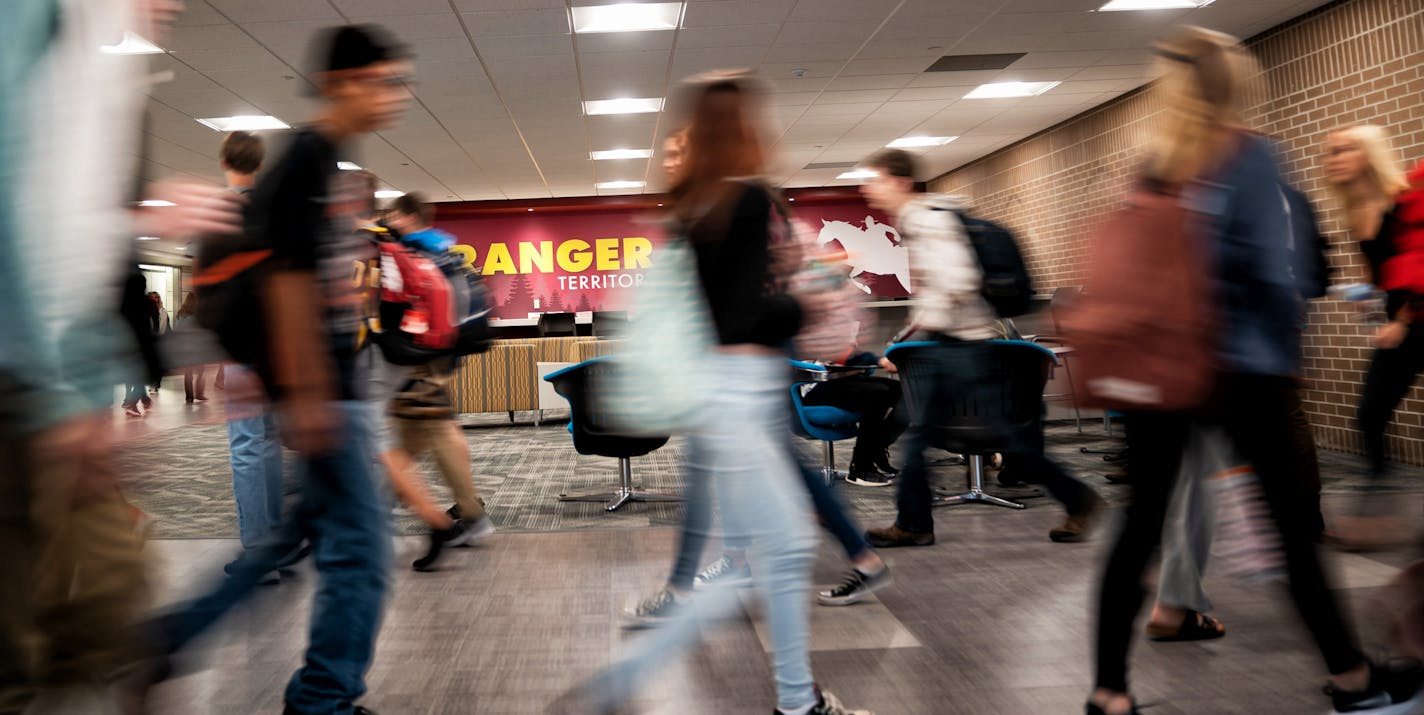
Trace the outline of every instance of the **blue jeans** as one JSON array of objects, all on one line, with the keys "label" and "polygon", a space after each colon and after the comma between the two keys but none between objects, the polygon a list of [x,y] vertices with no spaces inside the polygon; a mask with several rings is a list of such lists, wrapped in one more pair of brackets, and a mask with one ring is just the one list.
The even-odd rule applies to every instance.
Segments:
[{"label": "blue jeans", "polygon": [[229,421],[228,426],[231,465],[240,539],[244,549],[253,548],[257,541],[281,523],[283,490],[281,445],[274,416],[269,413],[254,417]]},{"label": "blue jeans", "polygon": [[147,386],[141,384],[137,385],[126,385],[125,397],[122,402],[123,407],[130,407],[136,405],[143,399],[147,397]]},{"label": "blue jeans", "polygon": [[[684,495],[685,516],[673,571],[669,578],[669,584],[682,591],[691,591],[701,560],[703,550],[712,527],[711,481],[703,476],[688,479]],[[800,472],[804,484],[812,499],[815,511],[825,529],[839,541],[848,558],[853,560],[870,549],[862,530],[849,515],[832,485],[828,484],[819,468],[807,465],[793,444],[788,446]],[[732,550],[744,548],[745,544],[724,540],[726,548]],[[688,463],[692,464],[698,461],[689,446]]]},{"label": "blue jeans", "polygon": [[[788,411],[786,403],[787,367],[785,358],[718,354],[714,359],[722,386],[708,401],[703,427],[689,438],[689,490],[716,487],[727,541],[749,544],[748,558],[756,586],[763,600],[772,646],[778,708],[795,709],[816,702],[809,657],[809,593],[816,538],[808,518],[812,509],[787,447]],[[675,618],[633,645],[630,651],[589,683],[596,696],[609,703],[625,700],[637,685],[638,676],[667,662],[676,650],[697,639],[702,623],[731,616],[740,604],[736,588],[725,583],[698,592]],[[705,535],[711,507],[699,531]]]},{"label": "blue jeans", "polygon": [[[947,339],[936,347],[912,387],[906,386],[908,405],[911,409],[911,424],[905,435],[905,462],[898,478],[896,526],[903,530],[918,533],[933,532],[932,497],[924,455],[925,449],[933,445],[929,437],[941,420],[942,410],[951,397],[979,388],[979,377],[987,374],[988,364],[987,347],[980,343]],[[908,393],[912,389],[916,392],[912,396]]]},{"label": "blue jeans", "polygon": [[302,483],[300,498],[290,517],[240,556],[229,575],[214,590],[164,616],[159,624],[170,652],[177,651],[227,613],[255,589],[260,578],[270,571],[304,539],[310,541],[319,578],[314,597],[305,665],[291,677],[284,699],[293,709],[306,715],[345,715],[353,711],[353,702],[365,693],[364,674],[369,667],[388,588],[391,540],[369,447],[369,422],[363,402],[337,402],[345,428],[335,452],[301,459],[298,465]]}]

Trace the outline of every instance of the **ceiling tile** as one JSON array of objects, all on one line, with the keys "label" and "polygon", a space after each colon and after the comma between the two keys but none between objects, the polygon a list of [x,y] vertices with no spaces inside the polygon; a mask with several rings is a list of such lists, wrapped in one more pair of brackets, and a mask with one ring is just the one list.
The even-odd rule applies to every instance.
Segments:
[{"label": "ceiling tile", "polygon": [[[451,15],[449,0],[400,0],[398,6],[390,0],[330,0],[338,9],[349,18],[369,18],[398,15],[405,17],[423,15]],[[398,8],[400,13],[392,12]]]},{"label": "ceiling tile", "polygon": [[[383,26],[399,40],[405,42],[410,42],[427,39],[454,38],[465,38],[464,31],[455,15],[449,11],[449,6],[445,0],[437,0],[444,9],[444,13],[418,14],[409,14],[394,16],[380,16],[365,18],[353,18],[363,22],[372,22]],[[389,4],[382,0],[382,4],[389,11]]]},{"label": "ceiling tile", "polygon": [[779,25],[769,23],[758,25],[736,25],[696,28],[684,28],[677,33],[677,51],[680,55],[685,49],[708,48],[718,48],[737,45],[768,45],[772,43],[779,31]]},{"label": "ceiling tile", "polygon": [[206,0],[210,5],[232,21],[241,24],[247,22],[293,20],[323,20],[332,25],[341,24],[342,18],[326,0]]},{"label": "ceiling tile", "polygon": [[797,0],[715,0],[717,1],[690,2],[685,9],[683,27],[690,28],[769,23],[780,23],[786,19]]},{"label": "ceiling tile", "polygon": [[462,13],[462,17],[471,36],[477,38],[508,36],[559,34],[567,34],[570,30],[567,10],[561,8],[553,9],[528,10],[497,12]]},{"label": "ceiling tile", "polygon": [[576,36],[578,52],[583,53],[663,51],[672,50],[675,33],[671,31],[653,31],[649,32],[621,32],[582,34]]}]

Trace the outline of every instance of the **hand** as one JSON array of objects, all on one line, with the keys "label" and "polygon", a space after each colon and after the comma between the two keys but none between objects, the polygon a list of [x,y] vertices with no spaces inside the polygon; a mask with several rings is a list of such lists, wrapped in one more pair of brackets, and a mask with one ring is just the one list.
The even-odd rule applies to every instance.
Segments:
[{"label": "hand", "polygon": [[1373,340],[1375,346],[1381,349],[1393,349],[1400,346],[1408,334],[1409,326],[1401,321],[1395,320],[1388,323],[1379,329]]},{"label": "hand", "polygon": [[308,397],[285,398],[279,405],[279,423],[286,445],[304,456],[322,455],[333,450],[341,438],[341,416],[330,402]]},{"label": "hand", "polygon": [[877,363],[880,368],[890,373],[897,373],[898,371],[894,363],[885,357],[881,357]]},{"label": "hand", "polygon": [[150,185],[146,199],[171,202],[174,206],[140,207],[136,212],[136,224],[140,233],[178,240],[182,240],[205,235],[223,235],[239,233],[242,229],[241,207],[244,200],[240,195],[216,185],[187,180],[172,179]]}]

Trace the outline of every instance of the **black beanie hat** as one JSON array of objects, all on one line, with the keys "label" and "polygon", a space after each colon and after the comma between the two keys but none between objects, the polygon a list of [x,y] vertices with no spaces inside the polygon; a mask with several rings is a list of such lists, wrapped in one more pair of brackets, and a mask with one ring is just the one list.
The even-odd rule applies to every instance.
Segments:
[{"label": "black beanie hat", "polygon": [[370,24],[341,26],[327,30],[322,40],[317,46],[326,50],[319,58],[321,63],[315,68],[319,73],[360,68],[383,62],[408,58],[408,51],[382,27]]}]

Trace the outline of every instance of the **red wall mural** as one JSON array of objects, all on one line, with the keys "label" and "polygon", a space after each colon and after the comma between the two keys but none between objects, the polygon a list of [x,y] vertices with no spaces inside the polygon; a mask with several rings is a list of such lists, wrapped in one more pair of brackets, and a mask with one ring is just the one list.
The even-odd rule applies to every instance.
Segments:
[{"label": "red wall mural", "polygon": [[[623,310],[648,269],[655,261],[664,233],[656,197],[641,197],[438,204],[436,226],[453,234],[460,243],[472,247],[490,291],[495,317],[524,318],[531,313]],[[894,297],[909,294],[908,264],[898,236],[881,213],[871,211],[852,190],[789,191],[795,220],[825,243],[839,243],[847,252],[855,281],[871,296]]]}]

